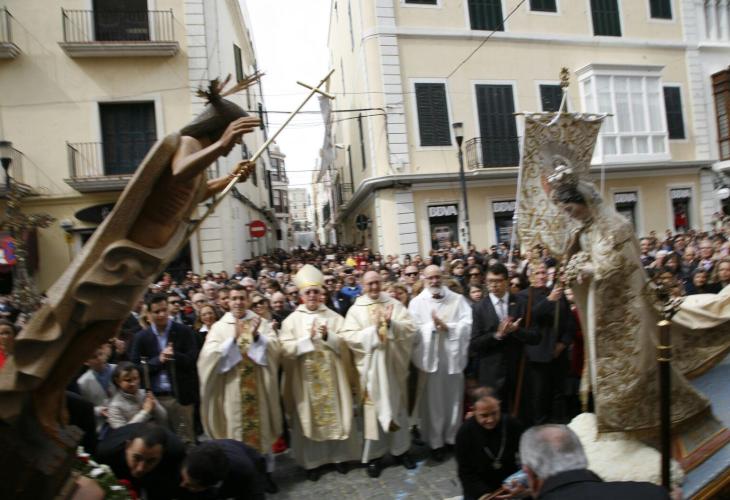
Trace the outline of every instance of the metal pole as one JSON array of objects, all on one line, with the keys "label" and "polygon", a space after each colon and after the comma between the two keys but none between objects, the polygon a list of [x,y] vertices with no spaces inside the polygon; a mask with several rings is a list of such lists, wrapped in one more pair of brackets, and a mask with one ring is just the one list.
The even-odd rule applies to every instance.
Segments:
[{"label": "metal pole", "polygon": [[659,344],[657,347],[657,357],[659,374],[660,394],[660,402],[659,409],[660,413],[661,469],[662,485],[669,491],[671,491],[670,462],[671,456],[671,381],[670,374],[672,354],[672,349],[670,335],[670,328],[671,322],[665,319],[658,322],[659,334]]},{"label": "metal pole", "polygon": [[460,180],[464,206],[464,218],[465,232],[467,243],[467,249],[464,250],[468,252],[468,246],[471,244],[468,202],[464,169],[463,154],[461,143],[459,143],[458,156],[460,171]]}]

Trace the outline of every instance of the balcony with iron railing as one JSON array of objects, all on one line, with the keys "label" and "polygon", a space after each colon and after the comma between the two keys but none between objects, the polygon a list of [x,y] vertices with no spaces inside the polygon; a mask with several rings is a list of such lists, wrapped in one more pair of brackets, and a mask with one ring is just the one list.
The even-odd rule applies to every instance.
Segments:
[{"label": "balcony with iron railing", "polygon": [[140,140],[138,141],[122,141],[75,143],[67,143],[67,150],[69,166],[69,177],[64,181],[71,187],[82,193],[103,191],[118,191],[124,188],[155,141]]},{"label": "balcony with iron railing", "polygon": [[174,56],[179,50],[179,43],[175,40],[174,27],[174,18],[172,10],[166,11],[112,11],[72,10],[62,9],[63,34],[64,40],[58,43],[70,57],[107,57]]},{"label": "balcony with iron railing", "polygon": [[7,9],[3,6],[0,10],[0,59],[11,59],[16,57],[20,54],[20,50],[13,39],[13,27],[14,19]]},{"label": "balcony with iron railing", "polygon": [[519,136],[513,137],[497,138],[491,137],[476,137],[465,142],[466,165],[468,169],[474,170],[475,169],[505,167],[517,167],[520,161],[519,154]]},{"label": "balcony with iron railing", "polygon": [[24,168],[23,161],[23,153],[12,147],[8,147],[3,154],[3,160],[9,160],[7,172],[4,168],[0,168],[0,198],[7,197],[8,175],[11,181],[19,191],[26,195],[30,194],[34,194],[34,188],[29,183],[28,175]]}]

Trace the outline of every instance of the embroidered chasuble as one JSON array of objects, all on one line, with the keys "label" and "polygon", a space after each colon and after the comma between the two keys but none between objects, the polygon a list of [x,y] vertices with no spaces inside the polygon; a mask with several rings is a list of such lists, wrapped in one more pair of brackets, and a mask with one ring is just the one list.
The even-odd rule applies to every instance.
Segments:
[{"label": "embroidered chasuble", "polygon": [[[385,432],[392,432],[408,427],[407,411],[400,411],[406,408],[407,391],[406,386],[413,339],[416,329],[408,312],[402,304],[382,292],[379,298],[375,300],[366,295],[357,298],[349,310],[343,327],[339,334],[346,342],[352,352],[359,375],[360,389],[363,402],[365,440],[379,440],[378,426]],[[386,309],[390,304],[393,308],[390,327],[377,321],[378,311]]]},{"label": "embroidered chasuble", "polygon": [[258,390],[255,377],[255,363],[246,355],[253,340],[250,332],[249,323],[245,323],[243,327],[244,331],[239,340],[238,346],[242,356],[241,362],[237,366],[238,374],[240,383],[242,428],[242,442],[261,452],[266,450],[261,450],[261,435],[259,415]]},{"label": "embroidered chasuble", "polygon": [[249,310],[240,323],[244,330],[236,343],[235,337],[238,320],[229,312],[212,327],[200,352],[197,365],[200,380],[201,402],[201,419],[205,432],[214,439],[238,439],[264,453],[268,453],[273,443],[282,432],[282,421],[278,383],[280,345],[268,321],[262,320],[258,333],[258,340],[254,342],[250,330],[250,322],[256,315]]}]

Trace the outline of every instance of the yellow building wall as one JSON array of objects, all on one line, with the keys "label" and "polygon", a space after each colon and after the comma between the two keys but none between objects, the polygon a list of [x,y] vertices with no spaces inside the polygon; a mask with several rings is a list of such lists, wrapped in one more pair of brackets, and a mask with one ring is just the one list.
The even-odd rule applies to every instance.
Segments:
[{"label": "yellow building wall", "polygon": [[[544,34],[589,37],[593,36],[592,19],[589,0],[557,0],[558,13],[533,12],[529,8],[529,1],[520,6],[506,22],[505,31],[509,34]],[[471,31],[467,0],[439,0],[439,6],[425,6],[406,4],[401,0],[394,0],[397,24],[406,28],[427,28],[434,31],[443,30],[464,30]],[[682,30],[679,0],[672,0],[673,21],[651,19],[647,0],[619,0],[622,37],[682,41]],[[518,4],[520,0],[502,0],[502,13],[505,18]],[[474,33],[490,33],[483,31],[474,31]]]},{"label": "yellow building wall", "polygon": [[[693,131],[690,109],[691,104],[684,56],[682,51],[666,49],[642,49],[612,47],[604,49],[562,45],[552,46],[536,43],[518,44],[493,40],[449,79],[443,79],[454,67],[454,62],[474,49],[473,42],[466,40],[443,39],[436,43],[431,39],[423,40],[404,38],[400,42],[402,84],[405,90],[404,101],[407,112],[407,127],[410,140],[411,172],[434,172],[453,171],[457,168],[455,144],[448,147],[420,147],[418,121],[413,91],[415,82],[432,80],[446,83],[450,120],[463,122],[465,140],[480,136],[474,85],[495,83],[512,84],[516,112],[541,110],[539,91],[539,83],[558,83],[560,68],[566,66],[572,72],[591,63],[630,65],[650,64],[663,66],[662,82],[682,85],[683,111],[686,135],[691,140],[669,141],[672,160],[694,160]],[[578,82],[572,74],[569,98],[570,110],[583,112]],[[522,136],[522,120],[518,117],[518,134]]]}]

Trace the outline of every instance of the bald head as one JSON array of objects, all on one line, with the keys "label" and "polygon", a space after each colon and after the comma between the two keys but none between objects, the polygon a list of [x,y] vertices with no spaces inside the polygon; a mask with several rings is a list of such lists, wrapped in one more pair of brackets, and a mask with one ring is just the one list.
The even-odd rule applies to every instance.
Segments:
[{"label": "bald head", "polygon": [[363,275],[362,279],[362,283],[363,289],[367,296],[373,300],[377,300],[380,296],[382,281],[382,279],[379,273],[374,271],[368,271]]},{"label": "bald head", "polygon": [[440,289],[442,285],[441,278],[441,271],[439,267],[435,265],[430,265],[425,268],[424,273],[424,279],[432,293],[435,293],[436,289]]}]

